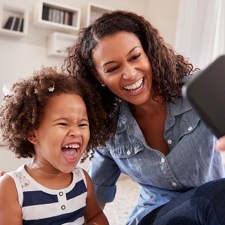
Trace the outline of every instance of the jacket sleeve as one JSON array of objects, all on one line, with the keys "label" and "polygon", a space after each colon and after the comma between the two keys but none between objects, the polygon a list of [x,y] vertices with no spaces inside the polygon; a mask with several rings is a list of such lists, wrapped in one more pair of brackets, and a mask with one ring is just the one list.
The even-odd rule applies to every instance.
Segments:
[{"label": "jacket sleeve", "polygon": [[95,150],[94,157],[92,158],[88,172],[93,182],[96,195],[98,199],[101,203],[105,203],[113,201],[116,193],[116,183],[121,173],[119,168],[118,166],[112,157],[109,150],[108,151],[107,147],[102,147],[104,148],[98,148]]}]

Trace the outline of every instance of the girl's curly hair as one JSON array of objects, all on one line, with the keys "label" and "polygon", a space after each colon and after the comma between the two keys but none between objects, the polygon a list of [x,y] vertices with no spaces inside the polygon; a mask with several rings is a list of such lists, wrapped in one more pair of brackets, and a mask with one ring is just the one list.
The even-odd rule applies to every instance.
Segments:
[{"label": "girl's curly hair", "polygon": [[101,86],[95,75],[97,73],[93,57],[93,52],[103,37],[122,31],[133,33],[141,42],[143,48],[151,64],[153,77],[153,85],[154,97],[159,95],[164,97],[165,102],[172,101],[173,97],[181,97],[181,90],[183,77],[191,73],[196,70],[183,56],[176,53],[163,39],[160,35],[157,29],[156,29],[143,17],[131,12],[117,10],[110,13],[106,13],[87,27],[81,30],[74,45],[70,50],[62,68],[70,74],[76,74],[92,84],[96,91],[95,92],[100,94],[103,106],[108,114],[108,121],[106,122],[108,130],[110,133],[111,125],[116,124],[117,119],[116,112],[118,97],[107,88]]},{"label": "girl's curly hair", "polygon": [[[108,136],[104,131],[106,113],[103,108],[101,103],[98,100],[98,96],[94,91],[92,87],[75,76],[69,76],[57,71],[53,68],[49,67],[44,67],[39,71],[34,71],[33,76],[21,80],[13,84],[9,94],[4,97],[0,110],[0,127],[2,131],[3,140],[8,144],[10,150],[12,150],[18,158],[22,157],[24,158],[33,157],[35,153],[33,144],[28,141],[26,137],[39,127],[43,114],[44,109],[49,99],[53,96],[63,93],[76,94],[82,97],[86,105],[89,120],[90,134],[90,138],[88,147],[82,158],[82,161],[90,155],[92,158],[93,151],[92,149],[100,145],[103,145],[108,138]],[[54,87],[54,91],[49,91],[50,87]]]}]

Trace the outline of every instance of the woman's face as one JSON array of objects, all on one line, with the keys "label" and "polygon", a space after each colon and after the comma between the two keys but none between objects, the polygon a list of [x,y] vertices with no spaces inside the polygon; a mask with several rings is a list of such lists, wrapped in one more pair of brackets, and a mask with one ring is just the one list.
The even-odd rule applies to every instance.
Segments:
[{"label": "woman's face", "polygon": [[152,84],[152,77],[151,66],[148,58],[144,51],[140,41],[133,33],[125,32],[117,32],[117,33],[107,36],[101,39],[93,53],[93,56],[98,74],[97,79],[102,83],[106,85],[114,94],[118,96],[122,99],[134,105],[140,105],[146,103],[150,96]]}]

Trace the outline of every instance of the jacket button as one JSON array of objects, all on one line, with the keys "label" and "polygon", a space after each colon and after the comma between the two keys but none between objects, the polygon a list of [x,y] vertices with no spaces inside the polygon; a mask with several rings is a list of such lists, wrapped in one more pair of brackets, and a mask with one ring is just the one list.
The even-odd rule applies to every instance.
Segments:
[{"label": "jacket button", "polygon": [[190,126],[188,129],[188,131],[192,131],[193,128]]}]

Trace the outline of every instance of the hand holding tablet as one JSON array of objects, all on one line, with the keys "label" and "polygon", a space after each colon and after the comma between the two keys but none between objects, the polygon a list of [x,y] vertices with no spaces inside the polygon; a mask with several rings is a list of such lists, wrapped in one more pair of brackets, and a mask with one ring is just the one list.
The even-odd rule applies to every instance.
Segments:
[{"label": "hand holding tablet", "polygon": [[184,93],[189,101],[190,103],[205,123],[212,131],[218,138],[225,135],[225,54],[219,57],[203,70],[198,72],[198,74],[185,86]]}]

